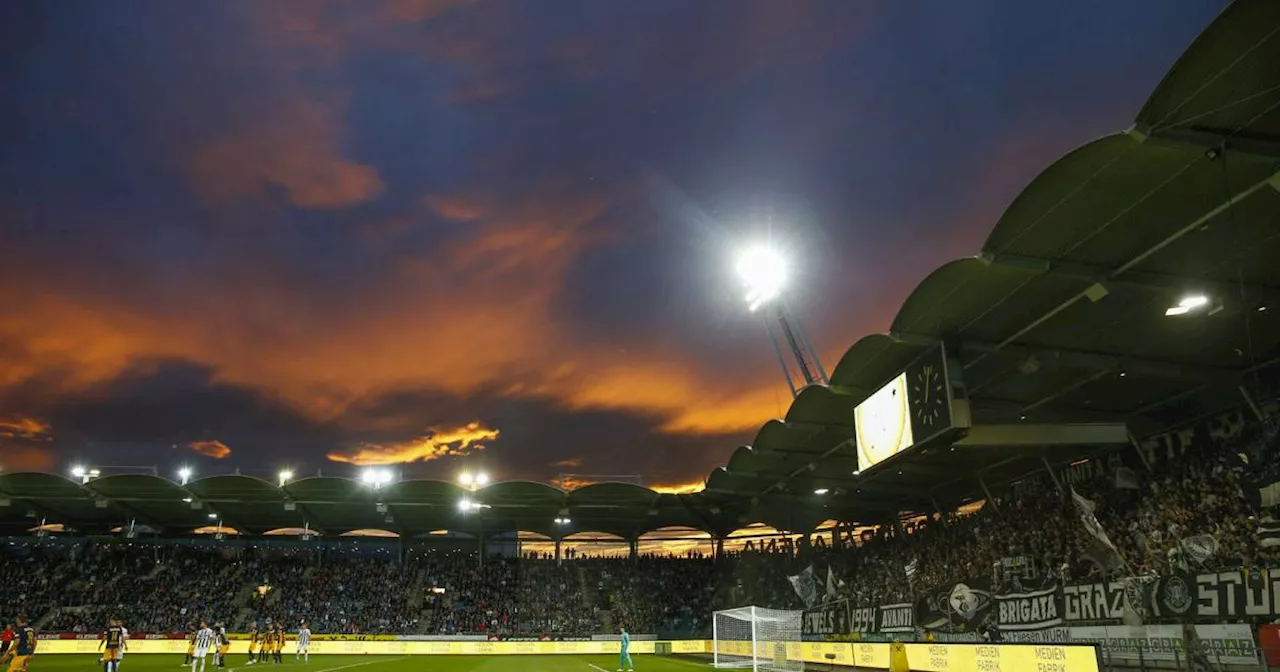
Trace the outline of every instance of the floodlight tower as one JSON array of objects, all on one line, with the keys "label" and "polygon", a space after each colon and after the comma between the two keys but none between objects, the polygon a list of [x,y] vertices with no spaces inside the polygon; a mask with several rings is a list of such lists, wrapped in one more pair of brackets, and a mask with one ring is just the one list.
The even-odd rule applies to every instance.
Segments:
[{"label": "floodlight tower", "polygon": [[[808,385],[817,384],[828,385],[828,377],[800,322],[789,310],[784,296],[787,268],[782,256],[774,249],[763,245],[757,245],[746,250],[738,260],[736,270],[747,290],[745,297],[750,311],[760,313],[764,318],[766,329],[793,397]],[[783,353],[783,342],[791,357],[791,363]]]}]

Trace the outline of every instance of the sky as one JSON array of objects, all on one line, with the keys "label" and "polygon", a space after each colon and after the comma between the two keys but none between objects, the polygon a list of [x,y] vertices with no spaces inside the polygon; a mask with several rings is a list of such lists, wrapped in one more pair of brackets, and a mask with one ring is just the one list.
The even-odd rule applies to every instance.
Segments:
[{"label": "sky", "polygon": [[462,470],[527,481],[637,474],[649,486],[694,487],[769,419],[783,415],[791,398],[758,317],[746,311],[732,257],[753,241],[770,240],[789,254],[789,299],[829,370],[857,339],[886,328],[914,285],[942,263],[975,253],[1005,207],[1025,184],[1060,155],[1098,136],[1124,129],[1176,58],[1225,5],[1211,0],[1076,0],[1070,3],[807,0],[426,0],[157,2],[142,0],[0,3],[0,422],[0,471],[66,470],[77,464],[219,473],[353,475],[362,465],[389,464],[404,477],[449,479]]}]

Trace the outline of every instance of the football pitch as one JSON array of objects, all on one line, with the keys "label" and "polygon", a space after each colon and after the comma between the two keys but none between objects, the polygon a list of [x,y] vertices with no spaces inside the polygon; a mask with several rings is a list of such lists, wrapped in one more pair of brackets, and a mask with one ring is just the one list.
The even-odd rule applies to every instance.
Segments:
[{"label": "football pitch", "polygon": [[[522,655],[500,656],[313,656],[309,663],[294,660],[292,655],[286,656],[283,665],[263,664],[245,665],[246,655],[229,657],[227,668],[206,667],[204,672],[354,672],[416,672],[422,670],[450,672],[612,672],[618,668],[617,655],[552,655],[544,656]],[[103,669],[94,655],[58,655],[34,656],[29,667],[29,672],[90,672]],[[692,659],[647,655],[634,657],[636,668],[642,672],[688,672],[714,669],[708,662]],[[137,654],[133,656],[126,655],[119,672],[179,672],[183,669],[181,656],[156,654]]]}]

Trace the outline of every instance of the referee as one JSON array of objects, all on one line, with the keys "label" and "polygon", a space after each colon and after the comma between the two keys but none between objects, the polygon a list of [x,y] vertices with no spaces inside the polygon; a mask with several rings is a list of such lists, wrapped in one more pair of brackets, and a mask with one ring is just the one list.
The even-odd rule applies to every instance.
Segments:
[{"label": "referee", "polygon": [[2,633],[0,633],[0,659],[11,648],[11,644],[15,636],[15,633],[11,624],[6,624]]}]

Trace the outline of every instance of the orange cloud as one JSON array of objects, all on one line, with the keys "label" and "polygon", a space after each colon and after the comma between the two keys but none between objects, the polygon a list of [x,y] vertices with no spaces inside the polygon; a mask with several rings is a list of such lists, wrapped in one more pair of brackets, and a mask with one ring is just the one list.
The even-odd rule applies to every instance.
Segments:
[{"label": "orange cloud", "polygon": [[656,492],[666,494],[689,494],[701,492],[705,489],[705,482],[701,481],[690,482],[671,485],[651,485],[650,488]]},{"label": "orange cloud", "polygon": [[459,427],[445,430],[433,429],[427,436],[404,442],[381,444],[365,443],[352,450],[331,452],[326,456],[331,461],[368,466],[431,461],[445,457],[467,455],[485,448],[484,443],[497,439],[500,433],[498,429],[489,429],[477,421]]},{"label": "orange cloud", "polygon": [[550,484],[567,492],[589,485],[600,482],[599,481],[574,475],[567,475],[551,480]]},{"label": "orange cloud", "polygon": [[0,439],[14,439],[27,441],[38,440],[47,441],[52,439],[50,428],[48,424],[34,418],[25,416],[0,417]]},{"label": "orange cloud", "polygon": [[583,458],[569,458],[553,462],[548,466],[563,468],[574,468],[582,466],[583,462]]},{"label": "orange cloud", "polygon": [[231,455],[233,451],[226,445],[220,441],[216,440],[205,440],[188,443],[187,448],[205,456],[217,459],[223,459]]},{"label": "orange cloud", "polygon": [[50,451],[39,448],[20,446],[4,445],[0,450],[0,473],[7,472],[20,472],[31,471],[46,472],[53,471],[55,467],[55,455]]},{"label": "orange cloud", "polygon": [[272,189],[281,190],[293,205],[306,208],[335,208],[370,201],[384,189],[376,169],[344,159],[339,150],[341,130],[332,103],[324,103],[297,95],[280,97],[256,112],[245,122],[195,150],[188,158],[187,166],[196,187],[209,198],[232,201],[265,197]]},{"label": "orange cloud", "polygon": [[472,221],[480,218],[484,213],[483,206],[479,203],[454,196],[436,195],[429,195],[424,198],[424,202],[437,214],[444,218],[459,221]]}]

